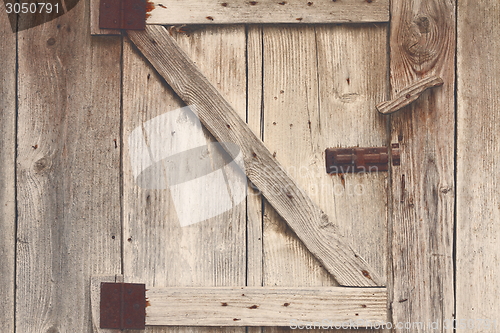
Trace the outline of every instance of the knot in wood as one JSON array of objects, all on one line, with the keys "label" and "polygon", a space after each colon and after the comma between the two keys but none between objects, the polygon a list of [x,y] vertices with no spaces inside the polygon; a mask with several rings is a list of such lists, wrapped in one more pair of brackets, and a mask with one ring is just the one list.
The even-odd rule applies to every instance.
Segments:
[{"label": "knot in wood", "polygon": [[429,29],[430,23],[428,18],[424,16],[423,16],[416,18],[414,21],[417,26],[418,26],[420,33],[424,34],[425,33],[429,33]]},{"label": "knot in wood", "polygon": [[425,16],[418,16],[412,19],[412,22],[407,30],[400,32],[401,44],[410,63],[416,68],[420,68],[419,72],[425,73],[434,66],[440,52],[445,45],[444,35],[447,32],[443,31],[444,27],[438,27],[439,22],[435,22],[431,17]]},{"label": "knot in wood", "polygon": [[35,172],[41,172],[45,170],[50,168],[51,162],[50,164],[50,160],[45,157],[43,157],[35,162],[34,164],[34,168]]}]

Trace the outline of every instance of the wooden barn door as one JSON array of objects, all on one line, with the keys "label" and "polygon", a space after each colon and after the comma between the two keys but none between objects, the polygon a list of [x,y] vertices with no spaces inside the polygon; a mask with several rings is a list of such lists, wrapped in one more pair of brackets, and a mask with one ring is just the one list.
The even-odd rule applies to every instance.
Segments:
[{"label": "wooden barn door", "polygon": [[[1,41],[11,69],[1,69],[17,83],[0,87],[16,102],[1,100],[6,109],[18,110],[3,119],[1,156],[2,196],[10,198],[0,209],[8,223],[1,224],[1,252],[6,254],[4,294],[12,306],[1,307],[7,332],[74,332],[100,331],[90,318],[89,276],[123,273],[126,282],[145,283],[147,287],[324,287],[340,285],[304,243],[251,182],[245,200],[216,216],[182,227],[180,207],[185,214],[196,211],[197,201],[178,207],[172,189],[141,186],[134,172],[134,154],[142,149],[155,154],[147,135],[144,147],[132,139],[134,131],[148,132],[152,121],[186,105],[138,48],[141,32],[125,32],[122,37],[89,37],[88,14],[97,8],[82,0],[73,11],[43,26],[19,33]],[[453,264],[454,172],[455,2],[450,0],[398,0],[348,1],[341,0],[336,3],[386,4],[387,19],[369,23],[361,13],[344,9],[341,14],[359,15],[357,23],[337,17],[337,23],[307,24],[307,18],[293,18],[296,24],[259,24],[211,24],[217,17],[203,15],[204,25],[173,26],[166,31],[262,142],[274,158],[319,209],[325,213],[356,254],[354,261],[363,259],[374,271],[359,270],[352,281],[374,280],[360,286],[387,286],[387,322],[418,325],[381,331],[434,332],[452,331],[442,325],[454,317]],[[401,164],[385,172],[329,175],[325,171],[325,149],[332,147],[386,147],[396,142],[401,146]],[[393,115],[380,115],[374,105],[400,95],[401,91],[421,78],[435,75],[442,77],[444,86],[424,93],[417,102]],[[147,326],[146,332],[227,332],[290,332],[290,327],[251,327]],[[228,157],[219,149],[207,151],[214,161]],[[207,144],[216,140],[205,127],[202,136]],[[192,87],[189,75],[178,79],[185,86]],[[196,138],[184,134],[179,142],[190,142]],[[432,322],[439,322],[439,331],[427,325]],[[360,329],[351,332],[377,332],[382,330]],[[303,4],[314,9],[315,0]],[[156,9],[166,5],[156,0]],[[259,0],[247,3],[257,8]],[[230,133],[233,124],[223,124]],[[39,93],[50,86],[51,93]]]},{"label": "wooden barn door", "polygon": [[[388,141],[388,118],[375,111],[374,105],[388,97],[387,23],[364,25],[263,26],[257,25],[207,26],[182,32],[170,29],[176,41],[254,131],[293,178],[334,222],[353,246],[382,277],[385,286],[388,254],[387,232],[389,180],[387,172],[358,174],[328,175],[325,170],[324,150],[329,147],[386,146]],[[124,220],[124,273],[127,281],[145,283],[148,287],[267,286],[294,287],[339,285],[313,256],[267,201],[250,185],[246,201],[221,215],[193,225],[181,227],[169,190],[143,190],[132,176],[128,152],[124,152],[123,216]],[[125,38],[123,60],[123,96],[124,114],[123,135],[125,146],[130,132],[149,120],[185,105],[167,85],[129,40]],[[245,332],[245,328],[147,328],[153,332]],[[205,130],[207,143],[215,139]],[[284,331],[280,329],[263,328],[264,332]],[[260,332],[261,328],[247,328],[252,332]]]},{"label": "wooden barn door", "polygon": [[[379,273],[390,294],[388,307],[393,313],[386,321],[413,325],[399,328],[395,331],[428,331],[431,322],[451,320],[453,316],[452,220],[453,210],[453,136],[442,133],[453,133],[454,43],[454,5],[445,1],[396,2],[392,6],[392,23],[289,25],[240,25],[171,27],[168,31],[200,70],[245,121],[297,183],[330,218],[359,254]],[[125,38],[123,50],[123,120],[124,166],[123,207],[123,267],[127,282],[140,282],[154,287],[225,286],[280,286],[284,287],[333,286],[338,284],[314,257],[268,202],[250,185],[246,201],[221,215],[196,224],[181,227],[170,191],[140,188],[133,176],[127,151],[127,139],[132,131],[154,118],[186,105],[169,87],[129,39]],[[402,163],[388,172],[330,175],[325,173],[325,149],[331,147],[366,147],[387,146],[398,142],[402,149]],[[442,76],[445,82],[444,87],[423,95],[417,103],[392,116],[382,115],[374,109],[377,103],[399,95],[402,90],[419,79],[431,75]],[[245,328],[158,328],[148,328],[151,332],[204,331],[244,332]],[[289,328],[246,328],[251,332],[289,331]],[[205,130],[206,143],[215,139]]]}]

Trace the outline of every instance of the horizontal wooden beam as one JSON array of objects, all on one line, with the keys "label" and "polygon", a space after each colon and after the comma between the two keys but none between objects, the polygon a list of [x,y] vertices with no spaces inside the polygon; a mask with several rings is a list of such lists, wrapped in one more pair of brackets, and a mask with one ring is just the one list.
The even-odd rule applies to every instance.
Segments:
[{"label": "horizontal wooden beam", "polygon": [[[127,31],[132,41],[183,101],[188,105],[193,105],[201,122],[223,146],[227,143],[236,144],[241,150],[247,176],[263,194],[269,202],[303,242],[312,254],[316,257],[342,286],[381,286],[382,280],[374,270],[349,246],[349,240],[340,235],[336,227],[328,217],[288,175],[264,144],[253,132],[233,108],[204,76],[188,56],[183,51],[163,26],[147,26],[145,31]],[[227,149],[228,154],[237,159],[234,149]]]},{"label": "horizontal wooden beam", "polygon": [[418,99],[422,93],[428,89],[439,86],[443,86],[444,82],[440,77],[436,76],[430,76],[417,81],[399,92],[397,96],[393,100],[386,101],[379,103],[376,107],[379,112],[383,114],[390,114],[395,112],[405,107],[410,104],[414,101]]},{"label": "horizontal wooden beam", "polygon": [[146,325],[205,326],[291,326],[309,323],[321,324],[325,326],[340,325],[351,322],[356,323],[361,327],[383,323],[387,322],[387,293],[385,288],[306,287],[301,288],[237,287],[225,287],[173,288],[150,288],[146,293],[148,305],[146,309]]},{"label": "horizontal wooden beam", "polygon": [[258,0],[254,1],[240,0],[222,0],[218,1],[210,0],[153,0],[147,21],[148,24],[162,24],[166,25],[187,24],[220,24],[275,23],[334,23],[385,22],[389,21],[389,0],[368,1],[364,0],[344,0],[340,1],[324,0]]}]

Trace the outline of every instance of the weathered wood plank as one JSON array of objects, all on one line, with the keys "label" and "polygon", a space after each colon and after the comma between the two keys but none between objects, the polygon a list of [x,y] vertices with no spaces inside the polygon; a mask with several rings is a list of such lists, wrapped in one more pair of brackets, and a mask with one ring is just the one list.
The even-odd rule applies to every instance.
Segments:
[{"label": "weathered wood plank", "polygon": [[[266,146],[276,155],[276,159],[288,170],[306,190],[313,194],[312,199],[316,199],[318,193],[309,191],[317,184],[321,177],[314,166],[324,164],[319,162],[315,163],[313,150],[316,145],[311,139],[313,133],[309,131],[309,114],[319,114],[318,62],[316,34],[313,26],[294,27],[266,26],[264,30],[263,60],[264,64],[263,117],[263,135]],[[314,286],[332,286],[337,284],[333,277],[309,251],[270,204],[266,202],[264,209],[264,246],[263,250],[264,258],[263,281],[265,286],[295,287]],[[266,327],[263,331],[267,333],[278,333],[293,332],[289,323],[284,327]]]},{"label": "weathered wood plank", "polygon": [[[262,54],[263,50],[262,39],[263,29],[261,25],[247,25],[247,47],[246,51],[247,57],[247,115],[246,120],[251,130],[262,139],[262,128],[263,110],[262,105],[263,79]],[[247,286],[262,286],[263,282],[263,198],[259,190],[250,183],[247,200]],[[247,333],[262,333],[262,327],[247,327]]]},{"label": "weathered wood plank", "polygon": [[16,332],[92,332],[90,308],[90,276],[94,274],[116,274],[121,272],[120,175],[120,64],[121,42],[119,38],[106,37],[96,40],[91,39],[88,21],[89,11],[88,1],[81,1],[73,10],[55,20],[19,33],[19,92],[17,177],[18,187],[18,215]]},{"label": "weathered wood plank", "polygon": [[[388,89],[385,75],[388,71],[386,50],[388,26],[384,24],[379,25],[363,25],[321,26],[316,28],[318,61],[319,109],[317,114],[309,116],[311,123],[311,145],[317,164],[315,177],[322,179],[315,182],[318,189],[317,201],[320,207],[337,221],[343,233],[353,240],[353,246],[377,271],[382,273],[383,283],[386,283],[387,259],[387,172],[351,174],[331,176],[323,171],[325,148],[358,146],[365,147],[387,146],[387,119],[377,114],[373,106],[375,102],[386,95]],[[329,185],[321,188],[321,183]],[[315,189],[310,187],[312,194]]]},{"label": "weathered wood plank", "polygon": [[148,14],[147,24],[220,24],[263,23],[334,23],[347,22],[351,23],[358,22],[389,22],[389,0],[368,1],[362,0],[350,0],[336,1],[326,0],[304,1],[291,0],[287,1],[271,0],[248,1],[238,0],[230,0],[222,2],[210,0],[199,1],[199,0],[184,1],[166,0],[152,0],[153,8]]},{"label": "weathered wood plank", "polygon": [[[374,110],[374,102],[384,97],[386,70],[386,53],[385,49],[387,26],[334,26],[327,25],[312,27],[266,27],[264,31],[264,141],[267,146],[298,183],[325,212],[336,221],[341,232],[347,235],[365,258],[380,272],[386,272],[386,208],[384,204],[387,195],[386,180],[387,174],[382,173],[355,175],[329,176],[324,169],[324,150],[328,147],[364,145],[384,145],[387,139],[385,119]],[[266,286],[311,286],[331,285],[335,283],[270,206],[266,205],[264,231],[264,282]],[[289,332],[290,328],[269,329],[265,332]]]},{"label": "weathered wood plank", "polygon": [[456,306],[457,332],[497,332],[500,328],[500,304],[498,300],[499,289],[498,276],[500,272],[500,249],[498,242],[500,235],[500,201],[498,197],[500,156],[500,120],[499,115],[500,105],[498,97],[500,93],[500,64],[495,59],[500,51],[500,39],[494,27],[500,22],[500,7],[498,2],[465,0],[458,2],[458,35],[457,156],[457,216],[456,247],[457,251],[456,280]]},{"label": "weathered wood plank", "polygon": [[[244,202],[223,214],[182,228],[170,188],[150,189],[139,187],[131,171],[130,151],[139,147],[129,145],[129,135],[135,128],[146,126],[149,121],[184,106],[182,102],[131,43],[125,38],[124,49],[124,138],[127,148],[123,156],[124,174],[124,270],[127,282],[140,282],[152,287],[174,287],[245,286],[246,264],[246,211]],[[189,32],[189,35],[170,30],[178,43],[227,97],[241,111],[240,116],[245,118],[246,94],[245,51],[245,28],[241,26],[225,27],[208,27]],[[243,333],[245,328],[169,327],[147,327],[147,332],[206,333],[223,332]],[[200,140],[205,144],[215,141],[205,129],[203,132],[183,133],[177,130],[176,135],[184,135],[178,140],[179,144]],[[217,151],[210,151],[210,156],[214,161],[221,156]],[[196,210],[199,203],[185,202],[186,206]],[[198,160],[194,159],[186,162],[186,167],[195,166]],[[232,67],[221,70],[226,63],[231,63]],[[165,146],[171,141],[167,137]],[[150,139],[149,146],[153,146]]]},{"label": "weathered wood plank", "polygon": [[[376,271],[381,273],[384,285],[390,286],[386,276],[390,276],[390,270],[387,266],[388,249],[387,240],[387,214],[388,176],[385,172],[337,175],[326,175],[320,167],[324,165],[324,148],[331,147],[362,146],[385,146],[387,139],[387,121],[375,112],[373,105],[380,99],[387,95],[388,88],[386,78],[388,68],[386,48],[387,44],[388,25],[382,24],[363,25],[321,26],[316,28],[318,64],[319,107],[318,114],[309,116],[313,124],[311,141],[316,143],[311,146],[319,164],[313,179],[316,183],[318,204],[330,216],[337,221],[342,232],[353,241],[353,247]],[[353,333],[386,332],[391,330],[352,330]],[[315,187],[310,186],[311,193],[315,193]],[[390,319],[386,316],[385,323]]]},{"label": "weathered wood plank", "polygon": [[[287,326],[304,322],[311,322],[320,323],[325,326],[349,322],[362,322],[367,326],[386,321],[387,315],[387,293],[385,288],[301,287],[303,288],[277,287],[273,288],[261,287],[239,287],[221,288],[149,288],[146,294],[149,303],[146,320],[146,325],[182,325],[205,326]],[[325,322],[326,317],[331,323]]]},{"label": "weathered wood plank", "polygon": [[388,114],[393,113],[407,106],[419,98],[422,93],[431,88],[441,86],[445,83],[443,81],[440,77],[434,76],[430,76],[422,79],[401,90],[395,98],[391,100],[382,102],[376,105],[378,111],[383,114]]},{"label": "weathered wood plank", "polygon": [[[423,322],[425,327],[418,332],[434,332],[453,331],[449,327],[445,329],[442,323],[453,318],[454,308],[453,232],[454,218],[454,130],[455,28],[455,1],[441,0],[392,1],[391,38],[390,42],[392,97],[397,96],[402,89],[424,76],[437,75],[443,79],[444,85],[440,88],[427,91],[409,107],[409,112],[401,112],[391,117],[391,128],[392,142],[399,142],[401,149],[401,165],[392,169],[392,249],[394,276],[394,294],[392,305],[394,322]],[[441,325],[437,331],[427,324],[438,321]],[[397,331],[411,331],[406,328]]]},{"label": "weathered wood plank", "polygon": [[[247,112],[246,120],[251,130],[262,138],[262,133],[261,129],[263,113],[262,102],[262,86],[263,82],[262,63],[262,36],[263,30],[261,26],[255,25],[251,26],[247,26]],[[263,220],[262,201],[262,197],[258,189],[250,183],[247,201],[247,286],[262,286],[263,242],[263,233],[262,226]]]},{"label": "weathered wood plank", "polygon": [[376,286],[381,281],[377,274],[360,256],[355,253],[344,238],[338,234],[335,226],[328,218],[290,178],[272,155],[231,106],[201,73],[187,55],[183,52],[164,28],[159,26],[148,26],[145,31],[128,31],[130,38],[167,82],[186,103],[195,105],[201,121],[219,142],[236,144],[241,150],[248,177],[260,190],[281,216],[286,220],[312,253],[317,257],[342,285],[363,286]]},{"label": "weathered wood plank", "polygon": [[[14,332],[14,307],[15,255],[15,246],[16,238],[15,231],[16,217],[15,212],[16,208],[15,189],[15,154],[16,141],[15,137],[16,125],[16,34],[12,32],[9,20],[3,18],[0,22],[0,56],[2,63],[0,70],[0,185],[0,300],[0,326],[2,330],[8,333]],[[4,3],[0,3],[0,10],[4,16],[5,10]]]}]

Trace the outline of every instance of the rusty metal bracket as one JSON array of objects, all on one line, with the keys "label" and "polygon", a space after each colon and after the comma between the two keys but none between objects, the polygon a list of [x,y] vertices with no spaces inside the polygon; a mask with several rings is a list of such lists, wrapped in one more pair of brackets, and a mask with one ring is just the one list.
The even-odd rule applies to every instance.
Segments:
[{"label": "rusty metal bracket", "polygon": [[369,172],[388,171],[389,161],[389,153],[391,157],[393,165],[400,165],[400,159],[399,144],[397,143],[391,145],[390,149],[386,147],[376,147],[362,148],[358,147],[348,148],[329,148],[325,150],[326,168],[326,172],[331,174],[334,173],[356,173]]},{"label": "rusty metal bracket", "polygon": [[146,14],[146,0],[101,0],[100,4],[99,23],[99,27],[102,29],[115,29],[138,30],[145,30]]},{"label": "rusty metal bracket", "polygon": [[113,283],[101,282],[100,309],[100,328],[107,329],[145,329],[145,322],[146,294],[145,284],[117,283]]}]

